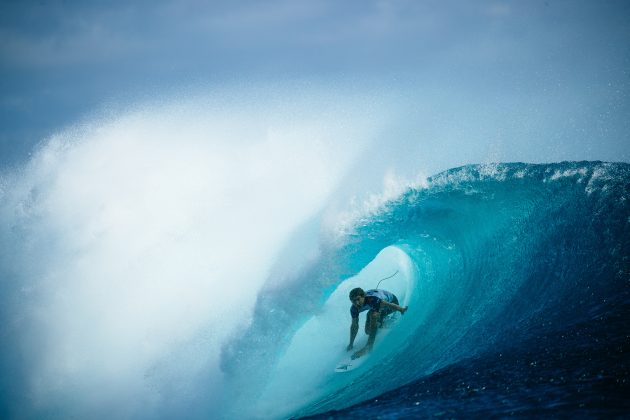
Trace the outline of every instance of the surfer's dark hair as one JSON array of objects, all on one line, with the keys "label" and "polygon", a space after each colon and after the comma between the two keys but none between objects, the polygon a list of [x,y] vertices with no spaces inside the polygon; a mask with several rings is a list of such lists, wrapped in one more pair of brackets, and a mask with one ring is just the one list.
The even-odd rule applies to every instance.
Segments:
[{"label": "surfer's dark hair", "polygon": [[359,288],[355,288],[351,290],[349,294],[349,299],[352,300],[359,296],[365,296],[365,292],[363,289]]}]

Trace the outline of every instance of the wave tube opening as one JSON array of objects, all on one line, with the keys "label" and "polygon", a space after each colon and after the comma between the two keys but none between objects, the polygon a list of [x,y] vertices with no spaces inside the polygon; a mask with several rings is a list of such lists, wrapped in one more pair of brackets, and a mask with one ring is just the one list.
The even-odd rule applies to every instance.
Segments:
[{"label": "wave tube opening", "polygon": [[[406,338],[405,332],[413,322],[413,318],[421,315],[421,309],[417,304],[416,271],[411,261],[401,249],[392,246],[383,250],[358,274],[344,281],[326,298],[321,308],[296,331],[270,376],[269,381],[249,416],[268,418],[274,418],[280,413],[286,413],[313,402],[329,398],[355,382],[360,383],[363,391],[382,392],[394,386],[393,382],[370,380],[372,369],[383,370],[383,366],[391,366]],[[399,298],[401,305],[411,307],[406,315],[401,317],[382,343],[378,335],[374,347],[361,370],[340,374],[333,371],[337,363],[348,355],[346,348],[348,342],[350,322],[349,309],[351,305],[348,298],[349,291],[358,286],[366,290],[376,287],[377,280],[393,273],[397,275],[382,282],[379,288],[389,290]],[[366,314],[361,312],[359,333],[355,341],[355,350],[361,348],[368,339],[363,330]]]}]

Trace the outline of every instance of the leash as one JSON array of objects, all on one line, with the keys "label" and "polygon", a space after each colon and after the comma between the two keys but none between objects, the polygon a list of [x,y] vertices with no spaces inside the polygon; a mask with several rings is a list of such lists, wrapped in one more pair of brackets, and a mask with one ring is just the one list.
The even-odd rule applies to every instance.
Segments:
[{"label": "leash", "polygon": [[382,281],[386,280],[395,276],[399,271],[400,270],[396,270],[396,272],[391,275],[380,280],[377,285],[375,289],[378,289],[379,286]]}]

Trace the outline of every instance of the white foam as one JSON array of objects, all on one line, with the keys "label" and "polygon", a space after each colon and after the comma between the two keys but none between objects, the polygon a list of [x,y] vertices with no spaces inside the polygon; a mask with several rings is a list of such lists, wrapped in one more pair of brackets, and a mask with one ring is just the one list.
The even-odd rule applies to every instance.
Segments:
[{"label": "white foam", "polygon": [[381,213],[388,204],[400,199],[403,195],[411,190],[426,188],[428,185],[426,176],[420,173],[411,179],[398,175],[393,169],[389,169],[384,174],[382,181],[382,190],[378,192],[370,192],[363,198],[354,197],[350,200],[350,204],[343,210],[332,214],[328,214],[325,225],[330,240],[337,241],[345,237],[352,236],[355,229],[375,215]]},{"label": "white foam", "polygon": [[[63,404],[65,416],[150,416],[173,404],[185,405],[190,399],[210,400],[209,389],[220,389],[221,373],[218,365],[221,346],[239,324],[246,322],[276,253],[293,230],[320,209],[367,135],[377,122],[353,124],[353,119],[364,119],[366,115],[339,112],[331,102],[346,110],[354,108],[337,97],[306,99],[302,91],[301,97],[273,103],[215,98],[220,103],[195,100],[138,107],[125,115],[93,120],[59,133],[43,144],[27,167],[4,176],[0,211],[17,259],[11,263],[21,283],[20,304],[12,316],[25,321],[19,340],[42,343],[23,355],[27,363],[29,391],[41,411]],[[202,387],[195,382],[208,377]]]}]

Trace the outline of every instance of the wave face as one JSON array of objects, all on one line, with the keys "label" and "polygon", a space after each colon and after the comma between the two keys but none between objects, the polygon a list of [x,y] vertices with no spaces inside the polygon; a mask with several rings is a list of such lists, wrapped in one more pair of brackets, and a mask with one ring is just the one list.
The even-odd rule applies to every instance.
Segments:
[{"label": "wave face", "polygon": [[[581,409],[619,410],[623,386],[628,387],[627,326],[630,303],[630,165],[593,162],[543,164],[518,164],[474,165],[449,170],[428,179],[426,185],[410,188],[375,211],[338,231],[338,236],[321,244],[318,258],[281,282],[275,277],[260,294],[251,327],[223,349],[222,368],[231,381],[235,404],[226,408],[225,417],[298,417],[346,409],[345,415],[382,413],[393,415],[450,413],[467,398],[466,383],[480,375],[488,381],[474,389],[488,413],[530,413],[532,407],[560,410],[573,403]],[[368,288],[395,270],[415,281],[415,289],[404,322],[386,338],[396,345],[378,344],[365,367],[346,374],[333,374],[334,362],[344,356],[350,322],[346,290],[356,283]],[[591,379],[589,389],[578,387],[579,375],[594,360],[603,340],[618,350]],[[547,388],[539,388],[537,399],[526,394],[527,386],[516,382],[529,374],[546,379]],[[513,392],[507,399],[515,403],[503,406],[490,396],[501,394],[487,385],[498,381]],[[437,379],[455,365],[466,369],[456,384]],[[487,366],[499,360],[506,362],[491,371]],[[449,388],[455,396],[447,401],[443,396]],[[568,359],[579,347],[581,358]],[[612,395],[608,407],[604,395]],[[615,318],[617,323],[601,321]]]}]

